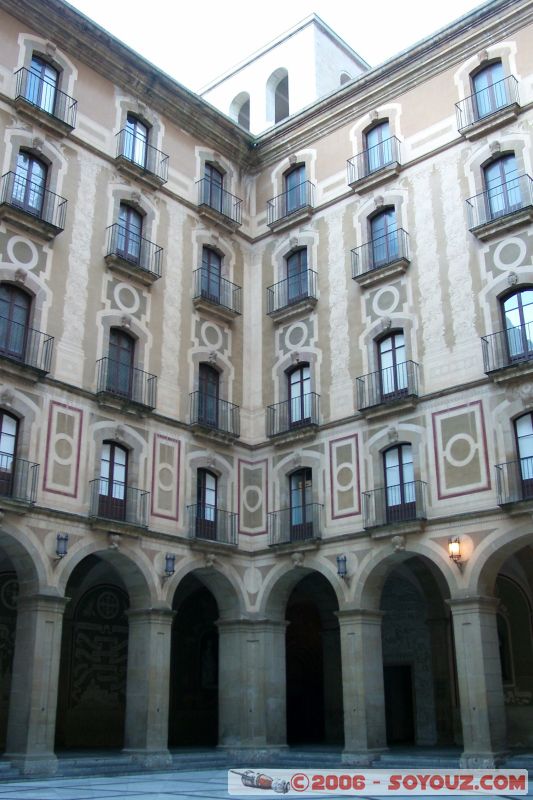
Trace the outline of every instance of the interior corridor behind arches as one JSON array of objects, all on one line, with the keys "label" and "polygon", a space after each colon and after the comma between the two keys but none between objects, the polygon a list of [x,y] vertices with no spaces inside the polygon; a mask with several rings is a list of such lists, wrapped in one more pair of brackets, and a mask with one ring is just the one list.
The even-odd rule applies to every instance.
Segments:
[{"label": "interior corridor behind arches", "polygon": [[302,579],[291,592],[287,605],[286,618],[289,623],[286,636],[287,716],[287,741],[289,745],[313,744],[343,744],[343,732],[342,683],[339,626],[335,612],[339,609],[336,596],[328,581],[317,572]]}]

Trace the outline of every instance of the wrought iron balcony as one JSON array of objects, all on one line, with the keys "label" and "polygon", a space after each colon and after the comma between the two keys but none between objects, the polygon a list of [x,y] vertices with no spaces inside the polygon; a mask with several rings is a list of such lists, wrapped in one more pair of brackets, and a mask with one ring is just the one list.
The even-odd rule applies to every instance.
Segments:
[{"label": "wrought iron balcony", "polygon": [[363,503],[363,527],[367,529],[387,525],[407,523],[426,519],[426,500],[427,484],[422,481],[413,481],[401,484],[362,493]]},{"label": "wrought iron balcony", "polygon": [[400,143],[397,137],[393,136],[361,152],[348,160],[348,184],[353,187],[360,181],[383,170],[398,168],[400,164]]},{"label": "wrought iron balcony", "polygon": [[485,373],[489,373],[515,366],[519,367],[522,363],[533,361],[533,323],[528,323],[489,335],[481,337]]},{"label": "wrought iron balcony", "polygon": [[2,498],[10,499],[16,502],[31,505],[36,502],[39,471],[39,464],[34,463],[18,458],[13,457],[11,454],[0,452],[0,504]]},{"label": "wrought iron balcony", "polygon": [[205,504],[195,504],[188,506],[189,518],[189,538],[217,542],[224,544],[236,545],[238,541],[238,514],[221,510],[214,506]]},{"label": "wrought iron balcony", "polygon": [[357,406],[359,410],[363,410],[384,404],[390,404],[418,396],[418,382],[419,366],[416,362],[409,360],[388,368],[356,378],[357,396]]},{"label": "wrought iron balcony", "polygon": [[122,225],[115,223],[107,228],[107,247],[106,260],[115,259],[125,263],[129,269],[138,270],[146,273],[151,282],[161,277],[161,268],[163,249],[154,243],[138,235]]},{"label": "wrought iron balcony", "polygon": [[501,220],[510,215],[516,215],[525,210],[533,210],[533,180],[528,174],[521,174],[504,183],[495,186],[466,200],[467,205],[469,228],[473,232],[480,227]]},{"label": "wrought iron balcony", "polygon": [[298,185],[289,189],[277,196],[267,201],[267,224],[271,226],[291,215],[306,209],[311,209],[314,205],[314,192],[315,188],[314,184],[309,181],[304,181]]},{"label": "wrought iron balcony", "polygon": [[283,309],[310,299],[316,300],[317,294],[317,273],[310,269],[308,269],[281,281],[267,288],[267,312],[270,316]]},{"label": "wrought iron balcony", "polygon": [[206,430],[210,430],[236,437],[240,436],[240,410],[238,406],[226,401],[219,399],[215,396],[199,390],[190,394],[190,415],[191,425]]},{"label": "wrought iron balcony", "polygon": [[50,371],[54,337],[4,317],[0,317],[0,358],[6,359],[19,365],[33,370],[44,375]]},{"label": "wrought iron balcony", "polygon": [[130,525],[144,528],[148,527],[148,513],[150,493],[117,481],[110,481],[105,478],[101,478],[90,481],[90,503],[89,518]]},{"label": "wrought iron balcony", "polygon": [[[52,236],[64,230],[67,204],[66,199],[46,189],[40,184],[32,182],[25,177],[14,172],[8,172],[2,176],[0,184],[0,209],[4,208],[16,213],[18,219],[26,219],[38,222],[49,231]],[[2,216],[6,216],[6,211],[2,210]]]},{"label": "wrought iron balcony", "polygon": [[117,146],[116,157],[125,165],[131,165],[134,174],[153,178],[154,183],[161,185],[168,181],[168,156],[154,147],[148,144],[145,138],[135,134],[130,129],[122,129],[116,135]]},{"label": "wrought iron balcony", "polygon": [[397,262],[409,263],[409,236],[404,229],[398,228],[374,239],[352,250],[352,276],[355,281],[369,273],[389,266]]},{"label": "wrought iron balcony", "polygon": [[234,225],[239,227],[242,223],[242,200],[221,188],[221,186],[208,178],[204,178],[197,181],[198,191],[198,206],[206,206],[229,220]]},{"label": "wrought iron balcony", "polygon": [[96,362],[97,370],[97,395],[102,396],[112,397],[125,403],[135,405],[151,411],[156,405],[157,381],[156,376],[110,358],[104,357]]},{"label": "wrought iron balcony", "polygon": [[502,506],[524,501],[533,500],[533,457],[528,457],[512,461],[495,465],[496,472],[498,504]]},{"label": "wrought iron balcony", "polygon": [[518,80],[513,76],[508,76],[485,88],[477,91],[456,104],[457,129],[462,132],[482,121],[486,120],[498,113],[519,105]]},{"label": "wrought iron balcony", "polygon": [[278,403],[267,407],[267,437],[274,437],[292,431],[297,431],[306,428],[319,426],[319,416],[320,394],[310,393],[302,396]]},{"label": "wrought iron balcony", "polygon": [[76,126],[77,106],[77,101],[65,93],[57,89],[53,83],[23,67],[15,72],[16,84],[15,101],[21,100],[33,107],[39,112],[44,112],[64,124],[67,129],[72,130]]},{"label": "wrought iron balcony", "polygon": [[233,315],[239,315],[241,312],[241,287],[240,287],[221,277],[218,273],[208,269],[207,267],[201,267],[193,272],[193,300],[202,299],[209,303],[227,310]]},{"label": "wrought iron balcony", "polygon": [[323,505],[315,503],[280,510],[268,513],[269,545],[298,543],[321,538],[321,527]]}]

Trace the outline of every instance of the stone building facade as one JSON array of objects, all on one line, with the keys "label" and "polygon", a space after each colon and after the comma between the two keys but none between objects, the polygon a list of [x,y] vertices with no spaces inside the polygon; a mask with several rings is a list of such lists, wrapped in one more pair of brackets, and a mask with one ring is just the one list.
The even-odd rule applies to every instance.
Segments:
[{"label": "stone building facade", "polygon": [[25,773],[54,772],[58,749],[120,747],[149,765],[165,764],[171,747],[216,745],[250,754],[306,742],[338,744],[347,763],[370,764],[391,744],[461,745],[463,765],[493,765],[512,748],[533,746],[533,465],[533,343],[532,135],[533,67],[531,0],[496,0],[255,138],[59,0],[0,0],[0,131],[0,494],[1,740],[6,756]]}]

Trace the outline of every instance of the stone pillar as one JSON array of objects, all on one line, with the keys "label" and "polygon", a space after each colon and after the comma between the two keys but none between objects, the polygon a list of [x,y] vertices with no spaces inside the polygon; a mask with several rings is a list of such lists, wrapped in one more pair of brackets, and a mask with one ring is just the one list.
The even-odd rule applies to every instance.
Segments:
[{"label": "stone pillar", "polygon": [[285,634],[287,623],[283,621],[242,620],[219,620],[217,624],[219,631],[219,746],[242,753],[244,749],[249,759],[260,759],[262,754],[286,746],[286,689]]},{"label": "stone pillar", "polygon": [[360,609],[337,611],[340,625],[343,695],[345,744],[342,762],[357,765],[370,765],[379,753],[386,749],[386,732],[381,631],[382,612]]},{"label": "stone pillar", "polygon": [[171,631],[174,612],[169,609],[150,609],[128,611],[129,625],[126,711],[124,752],[134,755],[139,761],[149,768],[153,768],[167,765],[172,761],[168,749],[168,733]]},{"label": "stone pillar", "polygon": [[450,620],[444,616],[428,618],[427,623],[429,631],[431,646],[431,660],[434,684],[435,719],[438,744],[447,745],[454,743],[454,706],[452,690],[453,682],[450,659]]},{"label": "stone pillar", "polygon": [[16,635],[9,709],[5,758],[15,764],[24,775],[48,775],[56,773],[57,763],[54,748],[63,615],[68,599],[55,595],[39,594],[30,596],[20,596],[17,605]]},{"label": "stone pillar", "polygon": [[464,751],[461,758],[461,766],[467,768],[492,768],[498,764],[505,750],[506,740],[505,712],[498,639],[496,614],[499,601],[492,597],[468,597],[448,601],[452,611],[454,629],[456,662],[460,701]]}]

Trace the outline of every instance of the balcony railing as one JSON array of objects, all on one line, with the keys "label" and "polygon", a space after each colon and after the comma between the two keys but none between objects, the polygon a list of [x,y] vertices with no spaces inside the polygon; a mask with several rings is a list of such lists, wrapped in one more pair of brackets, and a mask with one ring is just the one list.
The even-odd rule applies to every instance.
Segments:
[{"label": "balcony railing", "polygon": [[16,89],[15,100],[21,98],[36,108],[59,120],[72,129],[76,126],[77,101],[65,93],[57,89],[53,83],[23,67],[15,72],[16,80]]},{"label": "balcony railing", "polygon": [[235,314],[241,314],[241,287],[238,286],[225,279],[221,278],[219,274],[210,270],[206,267],[202,267],[194,271],[193,276],[194,280],[193,293],[193,299],[202,298],[209,302],[227,309],[231,311]]},{"label": "balcony railing", "polygon": [[362,493],[363,503],[363,528],[371,528],[391,524],[407,523],[426,519],[426,498],[427,484],[422,481],[414,481]]},{"label": "balcony railing", "polygon": [[108,235],[107,256],[115,256],[127,262],[133,266],[148,273],[157,278],[161,278],[161,267],[163,248],[131,231],[117,223],[108,227],[107,231]]},{"label": "balcony railing", "polygon": [[50,371],[54,337],[4,317],[0,317],[0,357],[6,358],[23,366],[32,368],[44,374]]},{"label": "balcony railing", "polygon": [[309,181],[305,181],[289,189],[277,196],[267,201],[267,223],[269,226],[303,209],[313,207],[314,203],[314,192],[315,188],[314,184]]},{"label": "balcony railing", "polygon": [[406,231],[400,228],[378,237],[352,250],[352,277],[355,279],[374,270],[386,267],[400,260],[409,261],[409,237]]},{"label": "balcony railing", "polygon": [[104,477],[90,481],[90,506],[89,517],[123,523],[140,527],[148,527],[149,492],[133,487],[117,481],[110,481]]},{"label": "balcony railing", "polygon": [[117,158],[121,158],[137,167],[143,172],[153,176],[162,184],[167,182],[168,178],[168,156],[154,147],[148,144],[145,138],[135,134],[130,129],[122,129],[116,134],[117,146],[116,154]]},{"label": "balcony railing", "polygon": [[25,176],[13,172],[9,172],[2,175],[0,189],[0,205],[6,205],[16,209],[54,228],[59,232],[64,229],[67,204],[66,199],[46,189],[40,184],[29,181]]},{"label": "balcony railing", "polygon": [[393,136],[365,150],[348,160],[348,184],[352,185],[365,178],[386,168],[400,165],[400,143],[397,137]]},{"label": "balcony railing", "polygon": [[316,299],[317,293],[317,274],[314,270],[307,269],[295,275],[293,275],[267,288],[267,312],[269,315],[275,313],[280,310],[310,298]]},{"label": "balcony railing", "polygon": [[384,368],[379,371],[362,376],[356,379],[358,409],[361,410],[388,403],[394,403],[406,398],[418,396],[418,380],[419,366],[416,362],[408,360],[391,367]]},{"label": "balcony railing", "polygon": [[198,425],[205,428],[224,433],[237,437],[240,435],[240,410],[238,406],[226,401],[219,399],[215,396],[202,391],[196,391],[190,394],[190,415],[191,425]]},{"label": "balcony railing", "polygon": [[528,361],[533,361],[533,323],[528,323],[489,335],[481,337],[485,373],[488,373],[509,367],[515,366]]},{"label": "balcony railing", "polygon": [[294,431],[311,426],[317,426],[319,422],[319,415],[320,395],[313,393],[309,393],[296,398],[278,403],[267,407],[267,437],[273,437],[294,430]]},{"label": "balcony railing", "polygon": [[529,500],[533,500],[533,457],[527,457],[521,459],[496,465],[497,491],[499,505],[507,505],[513,503]]},{"label": "balcony railing", "polygon": [[157,377],[153,375],[110,358],[104,357],[96,362],[97,368],[97,395],[109,395],[148,409],[153,409],[156,405]]},{"label": "balcony railing", "polygon": [[220,185],[207,178],[197,181],[198,191],[198,206],[207,206],[227,218],[236,225],[242,225],[242,200],[223,189]]},{"label": "balcony railing", "polygon": [[13,457],[11,454],[0,452],[0,498],[8,498],[20,502],[28,504],[34,504],[36,500],[39,471],[39,464],[34,463],[18,458]]},{"label": "balcony railing", "polygon": [[237,527],[238,529],[238,515],[235,513],[224,511],[214,506],[205,504],[196,504],[188,506],[189,518],[189,538],[194,539],[212,541],[227,544],[236,545],[238,540]]},{"label": "balcony railing", "polygon": [[478,122],[489,118],[500,111],[511,106],[519,104],[518,81],[514,76],[508,76],[485,88],[478,91],[456,104],[457,127],[460,133]]},{"label": "balcony railing", "polygon": [[268,513],[269,545],[296,543],[321,538],[321,525],[323,505],[315,503],[311,503],[303,506],[288,508]]},{"label": "balcony railing", "polygon": [[493,222],[499,219],[533,206],[533,180],[528,174],[521,174],[502,184],[496,185],[477,195],[466,200],[469,224],[469,229],[473,230],[480,226]]}]

